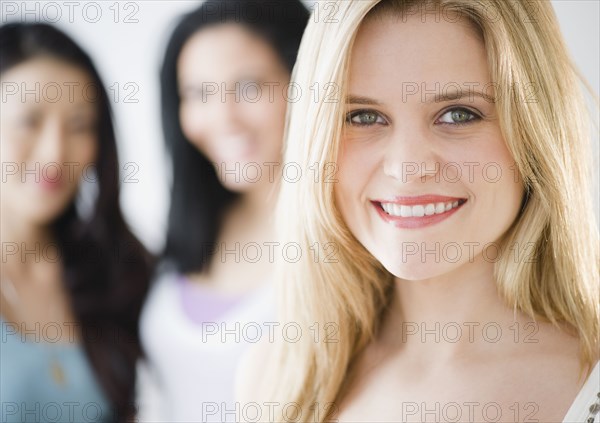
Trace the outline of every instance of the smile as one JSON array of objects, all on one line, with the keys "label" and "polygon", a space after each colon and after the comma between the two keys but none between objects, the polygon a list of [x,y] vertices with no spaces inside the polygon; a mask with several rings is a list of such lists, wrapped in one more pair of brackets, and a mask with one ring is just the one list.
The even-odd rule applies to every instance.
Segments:
[{"label": "smile", "polygon": [[408,229],[429,226],[440,222],[451,216],[468,201],[463,198],[427,195],[426,196],[410,197],[398,197],[392,200],[378,200],[370,202],[375,206],[376,210],[385,222],[394,224],[395,226]]},{"label": "smile", "polygon": [[459,206],[459,201],[457,200],[453,202],[448,202],[430,203],[423,205],[413,205],[415,206],[402,205],[391,203],[381,203],[381,206],[386,213],[392,216],[401,217],[418,217],[429,216],[435,214],[441,214]]}]

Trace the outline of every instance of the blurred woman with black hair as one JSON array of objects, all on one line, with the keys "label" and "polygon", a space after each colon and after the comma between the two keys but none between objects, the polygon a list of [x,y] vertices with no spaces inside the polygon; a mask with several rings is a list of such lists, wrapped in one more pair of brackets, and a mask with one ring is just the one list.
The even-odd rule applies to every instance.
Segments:
[{"label": "blurred woman with black hair", "polygon": [[2,169],[1,222],[2,256],[0,317],[2,341],[0,358],[2,421],[123,421],[134,416],[135,364],[142,353],[138,333],[138,318],[151,275],[153,259],[128,228],[120,211],[117,150],[109,102],[102,82],[89,56],[65,34],[49,25],[16,23],[0,26],[0,77],[2,82],[1,137]]},{"label": "blurred woman with black hair", "polygon": [[[162,116],[165,139],[172,158],[172,193],[163,269],[156,282],[143,313],[141,332],[152,375],[160,391],[160,400],[152,399],[147,388],[140,395],[141,419],[156,418],[172,421],[221,421],[233,418],[234,376],[240,358],[260,326],[264,336],[268,328],[262,325],[271,315],[271,275],[275,256],[284,254],[273,233],[272,211],[282,170],[280,166],[289,81],[309,13],[300,1],[227,1],[206,1],[181,19],[170,38],[161,70]],[[152,385],[140,381],[142,390]]]}]

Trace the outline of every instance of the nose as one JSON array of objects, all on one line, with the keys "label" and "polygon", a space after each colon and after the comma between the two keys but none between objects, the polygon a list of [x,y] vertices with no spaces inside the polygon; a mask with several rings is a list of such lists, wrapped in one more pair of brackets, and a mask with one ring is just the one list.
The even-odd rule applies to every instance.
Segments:
[{"label": "nose", "polygon": [[431,140],[427,128],[420,127],[417,125],[408,125],[401,128],[396,128],[387,143],[383,163],[383,170],[385,175],[395,179],[403,183],[416,182],[424,182],[438,174],[440,166],[440,162],[437,155],[433,149]]},{"label": "nose", "polygon": [[211,120],[216,124],[227,127],[235,126],[239,122],[240,106],[242,99],[238,89],[227,86],[228,91],[226,91],[211,104]]},{"label": "nose", "polygon": [[67,150],[67,145],[66,134],[63,126],[59,119],[55,118],[48,118],[44,124],[37,145],[36,157],[41,162],[42,166],[45,164],[55,163],[62,168]]}]

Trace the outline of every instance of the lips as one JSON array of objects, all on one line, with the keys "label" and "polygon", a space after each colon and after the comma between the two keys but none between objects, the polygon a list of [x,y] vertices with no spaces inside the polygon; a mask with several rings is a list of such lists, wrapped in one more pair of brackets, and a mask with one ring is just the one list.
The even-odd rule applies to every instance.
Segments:
[{"label": "lips", "polygon": [[435,195],[421,195],[423,196],[405,197],[395,197],[390,199],[372,200],[371,202],[379,215],[385,222],[391,223],[400,228],[413,229],[429,226],[440,222],[450,217],[457,211],[467,202],[467,198],[454,197]]},{"label": "lips", "polygon": [[44,190],[47,191],[56,191],[62,189],[62,188],[64,184],[62,180],[62,179],[51,180],[43,177],[42,176],[38,182],[38,186]]}]

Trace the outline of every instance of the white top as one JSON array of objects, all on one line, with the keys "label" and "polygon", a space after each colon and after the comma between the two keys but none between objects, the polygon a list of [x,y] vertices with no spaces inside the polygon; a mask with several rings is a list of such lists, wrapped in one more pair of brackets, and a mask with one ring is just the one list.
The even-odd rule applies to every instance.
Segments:
[{"label": "white top", "polygon": [[142,312],[140,323],[140,333],[143,346],[149,361],[138,365],[137,399],[138,403],[138,422],[206,422],[239,421],[241,411],[234,401],[234,390],[235,374],[241,358],[248,347],[260,340],[260,336],[269,337],[269,320],[274,314],[272,286],[268,284],[251,293],[214,321],[202,323],[195,322],[185,313],[181,299],[181,283],[176,272],[164,272],[155,282]]},{"label": "white top", "polygon": [[600,360],[596,364],[566,415],[562,423],[600,423]]},{"label": "white top", "polygon": [[[166,272],[162,274],[156,281],[142,312],[140,324],[142,342],[150,363],[140,363],[138,367],[137,399],[138,405],[138,422],[206,422],[241,421],[244,411],[234,403],[234,388],[235,374],[241,358],[249,346],[258,341],[260,336],[267,337],[275,324],[272,286],[268,285],[258,290],[215,321],[201,324],[192,321],[183,311],[178,275]],[[595,366],[566,414],[563,423],[600,423],[600,361]]]}]

